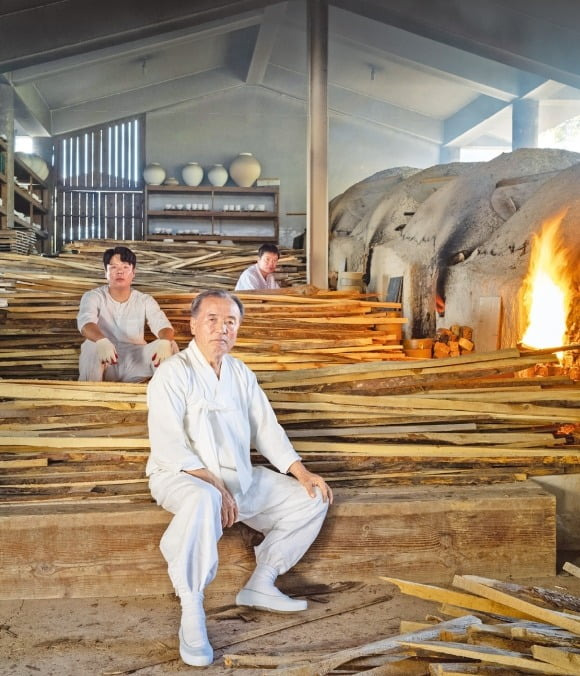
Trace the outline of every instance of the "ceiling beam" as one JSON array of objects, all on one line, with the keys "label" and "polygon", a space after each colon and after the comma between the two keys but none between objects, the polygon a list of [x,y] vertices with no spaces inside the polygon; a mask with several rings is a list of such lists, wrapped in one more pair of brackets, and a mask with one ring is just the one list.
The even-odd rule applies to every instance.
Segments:
[{"label": "ceiling beam", "polygon": [[[367,97],[334,85],[328,85],[328,108],[331,113],[355,117],[370,123],[415,137],[435,143],[441,143],[443,136],[443,124],[439,120],[396,106],[392,104]],[[280,92],[302,101],[306,101],[307,91],[307,80],[303,74],[271,65],[269,65],[263,85],[272,91]]]},{"label": "ceiling beam", "polygon": [[461,0],[370,0],[331,0],[332,4],[341,8],[451,46],[523,70],[576,87],[580,87],[580,5],[574,1],[560,2],[562,10],[559,14],[553,4],[540,0],[495,0],[491,2],[467,2]]},{"label": "ceiling beam", "polygon": [[220,68],[193,75],[182,77],[169,81],[146,86],[99,99],[84,102],[52,111],[52,134],[56,135],[105,123],[131,115],[150,112],[200,99],[238,87],[243,86],[243,82],[228,70]]},{"label": "ceiling beam", "polygon": [[216,37],[259,24],[262,17],[261,11],[245,13],[229,20],[214,21],[207,25],[178,30],[112,46],[41,63],[36,65],[15,70],[10,73],[11,81],[15,84],[23,84],[62,74],[83,67],[102,63],[129,56],[146,56],[151,52],[184,43],[194,42]]},{"label": "ceiling beam", "polygon": [[140,39],[171,31],[189,28],[211,21],[228,20],[241,13],[262,8],[271,4],[268,0],[176,0],[168,2],[156,0],[102,0],[60,0],[56,2],[42,0],[29,6],[21,2],[18,9],[0,10],[0,22],[2,26],[2,40],[0,44],[0,72],[12,71],[50,60],[57,59]]},{"label": "ceiling beam", "polygon": [[257,85],[261,84],[267,68],[277,36],[280,25],[284,19],[287,7],[287,1],[264,9],[263,15],[246,78],[246,84],[251,85]]},{"label": "ceiling beam", "polygon": [[444,123],[443,145],[452,145],[456,146],[467,145],[475,138],[483,134],[490,122],[510,105],[497,99],[482,95],[472,102],[465,106],[456,113],[447,119]]},{"label": "ceiling beam", "polygon": [[518,71],[511,67],[432,40],[395,27],[371,21],[362,16],[336,8],[331,14],[331,37],[344,42],[353,43],[366,51],[371,50],[383,58],[411,65],[416,69],[469,88],[480,93],[506,101],[510,101],[519,96]]}]

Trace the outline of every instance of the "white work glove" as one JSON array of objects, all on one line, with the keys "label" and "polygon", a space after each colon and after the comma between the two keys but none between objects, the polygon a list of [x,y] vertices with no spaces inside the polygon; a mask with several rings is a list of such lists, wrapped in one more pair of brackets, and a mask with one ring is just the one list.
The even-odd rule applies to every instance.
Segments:
[{"label": "white work glove", "polygon": [[158,339],[156,342],[156,348],[155,352],[152,357],[153,365],[157,368],[160,364],[160,363],[169,357],[173,354],[173,350],[172,341],[165,339]]},{"label": "white work glove", "polygon": [[118,358],[114,344],[106,337],[96,341],[97,354],[99,359],[101,363],[113,365],[117,362]]}]

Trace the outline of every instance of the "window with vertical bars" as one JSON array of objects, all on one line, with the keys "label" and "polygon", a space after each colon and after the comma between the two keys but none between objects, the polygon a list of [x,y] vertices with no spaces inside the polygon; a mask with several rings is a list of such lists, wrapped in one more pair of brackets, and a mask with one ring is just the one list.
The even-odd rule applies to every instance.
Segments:
[{"label": "window with vertical bars", "polygon": [[56,171],[56,179],[54,201],[54,241],[58,251],[65,242],[88,239],[138,240],[143,238],[143,185],[141,175],[143,163],[144,118],[140,116],[135,118],[120,120],[98,127],[82,130],[69,135],[56,137],[54,147],[54,164]]}]

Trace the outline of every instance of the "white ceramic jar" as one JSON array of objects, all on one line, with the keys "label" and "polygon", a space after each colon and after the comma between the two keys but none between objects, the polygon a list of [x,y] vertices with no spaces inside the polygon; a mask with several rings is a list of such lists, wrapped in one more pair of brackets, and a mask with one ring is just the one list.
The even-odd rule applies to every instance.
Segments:
[{"label": "white ceramic jar", "polygon": [[204,171],[200,164],[196,162],[189,162],[182,168],[182,176],[184,183],[188,186],[199,186],[203,178]]},{"label": "white ceramic jar", "polygon": [[228,179],[228,172],[222,164],[214,164],[208,172],[207,174],[209,182],[215,187],[221,187],[225,185]]},{"label": "white ceramic jar", "polygon": [[154,162],[146,166],[143,172],[143,177],[145,181],[148,185],[161,185],[165,179],[166,173],[162,166],[158,163]]},{"label": "white ceramic jar", "polygon": [[254,157],[252,153],[244,152],[238,155],[232,162],[229,168],[229,172],[232,179],[239,187],[251,187],[259,177],[261,173],[261,166],[258,160]]}]

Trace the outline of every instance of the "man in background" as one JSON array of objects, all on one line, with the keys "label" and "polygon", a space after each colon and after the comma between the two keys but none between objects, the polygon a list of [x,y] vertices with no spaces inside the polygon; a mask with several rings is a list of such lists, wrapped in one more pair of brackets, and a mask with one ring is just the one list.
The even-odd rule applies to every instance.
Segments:
[{"label": "man in background", "polygon": [[[77,317],[77,327],[86,340],[82,343],[79,361],[79,381],[138,382],[151,377],[160,363],[180,349],[174,341],[174,329],[154,297],[131,288],[135,273],[137,256],[126,246],[118,246],[104,251],[103,262],[107,284],[87,292],[82,296]],[[146,323],[158,340],[147,343],[144,337]]]},{"label": "man in background", "polygon": [[235,291],[276,289],[280,288],[276,280],[274,275],[280,256],[279,249],[275,244],[265,243],[259,246],[257,262],[242,272],[235,287]]}]

